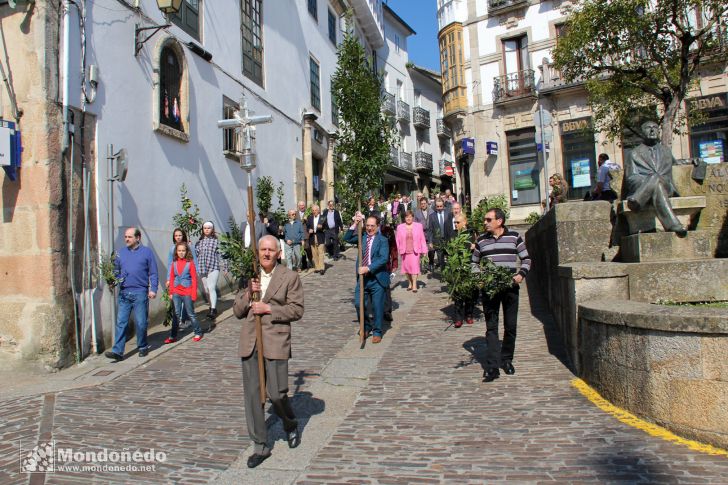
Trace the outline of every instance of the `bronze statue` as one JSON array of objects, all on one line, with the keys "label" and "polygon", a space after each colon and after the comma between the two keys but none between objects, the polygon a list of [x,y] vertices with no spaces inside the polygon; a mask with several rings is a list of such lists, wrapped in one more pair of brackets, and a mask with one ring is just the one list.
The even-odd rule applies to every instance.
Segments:
[{"label": "bronze statue", "polygon": [[667,232],[674,232],[680,236],[685,236],[688,232],[681,224],[674,213],[668,197],[678,195],[672,180],[672,166],[677,163],[670,150],[662,145],[658,140],[659,129],[657,123],[649,120],[641,125],[643,136],[643,143],[633,149],[624,166],[625,193],[628,206],[632,211],[639,211],[651,205],[655,208],[657,217]]}]

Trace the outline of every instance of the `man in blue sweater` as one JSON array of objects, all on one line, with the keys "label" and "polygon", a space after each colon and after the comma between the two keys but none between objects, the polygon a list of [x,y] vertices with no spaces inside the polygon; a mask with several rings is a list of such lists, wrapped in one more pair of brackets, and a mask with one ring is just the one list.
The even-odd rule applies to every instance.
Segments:
[{"label": "man in blue sweater", "polygon": [[105,356],[116,361],[123,360],[124,349],[126,341],[126,334],[130,315],[133,309],[136,328],[136,334],[139,357],[145,357],[148,353],[147,335],[148,299],[155,299],[158,286],[158,275],[156,262],[152,250],[141,244],[141,231],[137,228],[131,227],[125,230],[124,239],[126,247],[119,251],[114,261],[116,277],[121,280],[118,301],[118,312],[115,330],[115,341],[112,351],[106,352]]}]

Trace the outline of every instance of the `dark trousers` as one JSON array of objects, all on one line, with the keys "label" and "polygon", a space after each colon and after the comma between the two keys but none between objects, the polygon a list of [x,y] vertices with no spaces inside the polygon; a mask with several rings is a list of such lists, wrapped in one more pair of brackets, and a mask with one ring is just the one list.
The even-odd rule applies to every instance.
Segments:
[{"label": "dark trousers", "polygon": [[340,245],[338,235],[338,231],[333,229],[329,229],[325,231],[325,239],[326,249],[329,256],[335,259],[339,258],[340,249]]},{"label": "dark trousers", "polygon": [[[365,331],[381,337],[383,334],[382,328],[386,290],[374,276],[365,275],[364,280],[364,291],[365,313],[364,317]],[[359,319],[359,295],[360,290],[357,277],[357,284],[355,289],[354,302],[357,312],[357,316]],[[370,313],[372,317],[370,320]]]},{"label": "dark trousers", "polygon": [[463,322],[462,321],[467,318],[472,318],[473,316],[475,303],[477,299],[477,295],[473,295],[469,298],[459,298],[454,300],[454,313],[455,311],[454,320]]},{"label": "dark trousers", "polygon": [[[486,320],[486,369],[498,369],[504,362],[513,360],[515,346],[519,297],[519,286],[514,286],[497,294],[492,298],[483,297],[483,307]],[[503,306],[504,322],[504,334],[502,345],[499,339],[499,308]]]},{"label": "dark trousers", "polygon": [[434,249],[432,250],[428,250],[429,267],[432,272],[435,262],[435,256],[437,256],[438,267],[441,271],[445,268],[444,250],[438,249]]}]

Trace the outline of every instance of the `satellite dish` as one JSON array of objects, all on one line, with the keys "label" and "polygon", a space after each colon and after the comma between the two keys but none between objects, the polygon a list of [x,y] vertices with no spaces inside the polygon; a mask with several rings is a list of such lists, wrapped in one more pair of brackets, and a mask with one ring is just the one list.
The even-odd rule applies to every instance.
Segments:
[{"label": "satellite dish", "polygon": [[114,174],[113,178],[119,182],[123,182],[126,178],[128,170],[128,164],[127,153],[126,149],[122,149],[114,156]]}]

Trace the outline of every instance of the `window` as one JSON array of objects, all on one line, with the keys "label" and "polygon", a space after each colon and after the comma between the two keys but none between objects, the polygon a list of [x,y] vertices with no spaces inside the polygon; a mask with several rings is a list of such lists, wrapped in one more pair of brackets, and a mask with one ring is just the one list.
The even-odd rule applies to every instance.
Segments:
[{"label": "window", "polygon": [[167,46],[162,49],[160,57],[160,114],[159,123],[168,126],[177,130],[182,131],[182,124],[180,91],[182,76],[182,70],[180,65],[180,61],[175,51],[171,47]]},{"label": "window", "polygon": [[397,87],[397,95],[400,101],[405,101],[405,94],[404,89],[403,82],[399,80],[398,79],[396,83]]},{"label": "window", "polygon": [[337,18],[334,12],[328,9],[328,36],[331,42],[335,45],[337,45]]},{"label": "window", "polygon": [[312,107],[320,111],[321,106],[320,99],[320,70],[318,62],[312,57],[310,57],[310,98]]},{"label": "window", "polygon": [[560,38],[564,36],[567,32],[568,28],[568,24],[564,23],[560,23],[562,24],[557,24],[554,26],[556,39],[557,45],[558,43]]},{"label": "window", "polygon": [[263,49],[261,25],[262,25],[262,0],[241,0],[241,21],[243,68],[243,74],[250,79],[259,85],[263,87]]},{"label": "window", "polygon": [[723,163],[727,161],[728,145],[728,94],[722,93],[688,100],[691,112],[701,111],[703,115],[699,123],[690,124],[690,139],[691,157],[700,159],[706,163]]},{"label": "window", "polygon": [[540,203],[540,193],[539,182],[540,172],[538,160],[538,154],[535,141],[535,127],[505,133],[507,138],[511,196],[511,202],[512,206]]},{"label": "window", "polygon": [[590,189],[596,178],[597,171],[594,136],[591,117],[562,121],[560,125],[565,180],[569,186],[568,198],[572,199],[581,200]]},{"label": "window", "polygon": [[317,0],[308,0],[308,10],[315,20],[318,20],[317,9]]},{"label": "window", "polygon": [[[223,152],[227,154],[234,154],[237,150],[237,145],[235,132],[235,128],[227,128],[223,130]],[[239,104],[223,95],[223,119],[231,119],[235,118],[235,111],[239,109]]]},{"label": "window", "polygon": [[528,44],[526,36],[503,40],[504,64],[506,74],[515,73],[528,69],[529,69],[528,54]]},{"label": "window", "polygon": [[196,39],[200,41],[200,27],[199,22],[200,0],[184,0],[181,4],[180,11],[169,16],[170,21],[177,25],[183,30]]},{"label": "window", "polygon": [[414,105],[417,107],[421,107],[421,94],[420,90],[414,90]]}]

